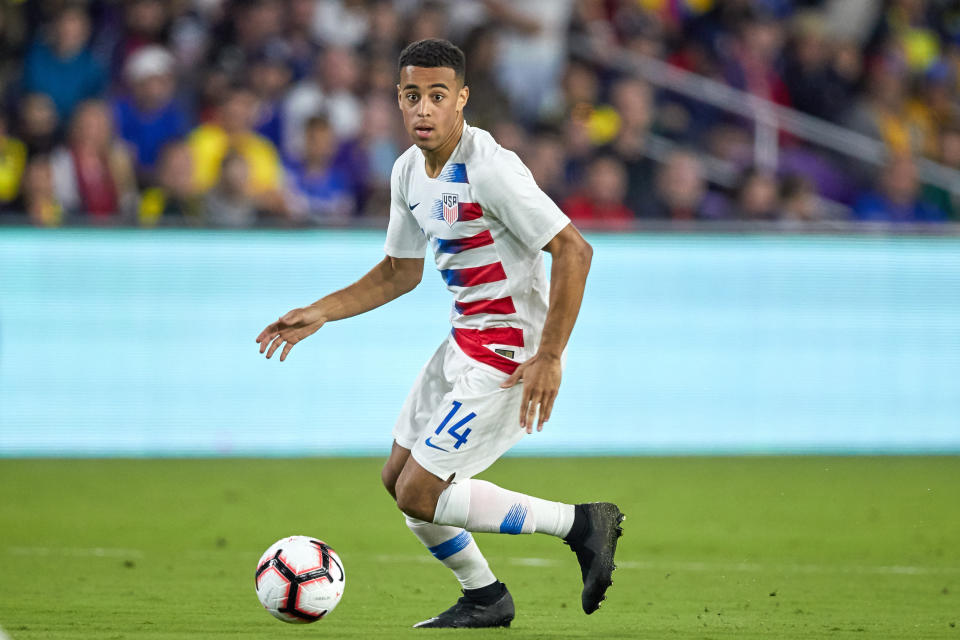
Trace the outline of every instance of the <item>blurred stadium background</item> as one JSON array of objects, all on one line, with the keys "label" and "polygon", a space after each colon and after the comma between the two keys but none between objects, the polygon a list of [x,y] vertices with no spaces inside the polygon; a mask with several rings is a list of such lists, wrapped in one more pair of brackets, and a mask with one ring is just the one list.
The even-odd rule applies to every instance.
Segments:
[{"label": "blurred stadium background", "polygon": [[449,299],[429,272],[418,291],[364,317],[326,327],[281,365],[258,358],[253,337],[274,317],[355,279],[381,257],[392,161],[407,146],[395,104],[396,55],[409,40],[446,36],[466,50],[471,97],[466,118],[521,155],[541,185],[584,230],[597,250],[581,320],[575,330],[557,412],[547,431],[520,444],[520,454],[960,452],[960,102],[960,9],[939,0],[446,0],[151,0],[3,2],[0,16],[0,456],[282,455],[379,454],[388,450],[391,425],[416,372],[445,334]]}]

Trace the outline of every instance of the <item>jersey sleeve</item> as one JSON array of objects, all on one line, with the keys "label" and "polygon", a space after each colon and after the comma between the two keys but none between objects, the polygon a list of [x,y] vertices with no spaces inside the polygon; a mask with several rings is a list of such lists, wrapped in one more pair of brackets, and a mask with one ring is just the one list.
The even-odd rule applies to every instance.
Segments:
[{"label": "jersey sleeve", "polygon": [[571,221],[538,186],[529,170],[514,152],[500,147],[473,182],[477,196],[482,208],[496,218],[527,247],[536,250],[541,249]]},{"label": "jersey sleeve", "polygon": [[424,258],[427,242],[426,238],[409,207],[404,196],[401,183],[403,155],[394,165],[391,175],[391,201],[389,219],[384,250],[388,256],[399,258]]}]

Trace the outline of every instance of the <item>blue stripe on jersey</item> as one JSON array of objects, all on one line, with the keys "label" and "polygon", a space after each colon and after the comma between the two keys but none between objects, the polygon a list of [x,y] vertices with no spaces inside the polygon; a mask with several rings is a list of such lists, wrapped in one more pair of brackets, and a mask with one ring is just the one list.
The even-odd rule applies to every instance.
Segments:
[{"label": "blue stripe on jersey", "polygon": [[512,505],[501,523],[499,533],[518,534],[522,533],[523,524],[528,510],[520,504],[518,503]]},{"label": "blue stripe on jersey", "polygon": [[436,238],[437,252],[442,253],[454,254],[471,249],[482,247],[494,244],[492,236],[489,230],[484,230],[476,235],[464,238],[444,239],[440,238]]},{"label": "blue stripe on jersey", "polygon": [[472,540],[470,533],[464,530],[454,537],[433,547],[429,547],[429,551],[439,560],[443,560],[466,548]]},{"label": "blue stripe on jersey", "polygon": [[449,165],[438,175],[437,180],[445,182],[456,183],[468,183],[466,168],[464,163],[454,163]]},{"label": "blue stripe on jersey", "polygon": [[436,220],[443,221],[443,205],[440,199],[434,200],[430,210],[430,218]]},{"label": "blue stripe on jersey", "polygon": [[446,269],[444,270],[440,270],[441,277],[447,285],[454,286],[463,286],[464,281],[460,269]]}]

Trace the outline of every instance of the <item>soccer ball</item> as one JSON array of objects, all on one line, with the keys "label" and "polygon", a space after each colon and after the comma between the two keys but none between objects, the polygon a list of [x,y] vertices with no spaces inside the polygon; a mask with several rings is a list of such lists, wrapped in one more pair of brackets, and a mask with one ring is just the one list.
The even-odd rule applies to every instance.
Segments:
[{"label": "soccer ball", "polygon": [[322,541],[305,536],[291,536],[277,541],[266,550],[258,562],[255,576],[257,595],[262,605],[275,617],[288,623],[310,623],[321,619],[335,608],[342,596],[345,584],[345,574],[342,562],[334,550]]}]

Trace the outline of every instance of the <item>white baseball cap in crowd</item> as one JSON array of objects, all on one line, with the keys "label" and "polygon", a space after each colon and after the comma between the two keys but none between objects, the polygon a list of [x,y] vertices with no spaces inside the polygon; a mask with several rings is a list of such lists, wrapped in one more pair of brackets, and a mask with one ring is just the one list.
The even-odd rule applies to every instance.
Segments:
[{"label": "white baseball cap in crowd", "polygon": [[159,45],[146,45],[136,50],[128,59],[125,66],[125,77],[130,82],[137,82],[153,76],[164,75],[173,72],[175,61],[171,53]]}]

